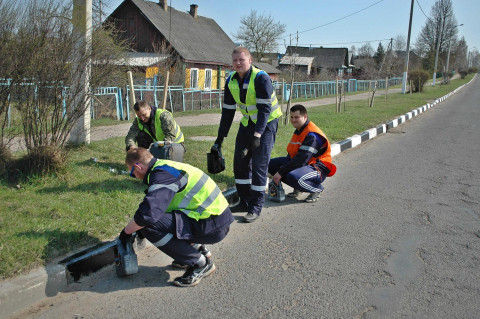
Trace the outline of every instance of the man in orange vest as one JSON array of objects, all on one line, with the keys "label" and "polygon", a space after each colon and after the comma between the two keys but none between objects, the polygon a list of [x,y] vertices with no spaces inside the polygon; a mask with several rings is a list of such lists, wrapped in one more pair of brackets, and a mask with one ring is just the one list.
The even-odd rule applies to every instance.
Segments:
[{"label": "man in orange vest", "polygon": [[268,171],[273,177],[273,181],[277,184],[284,182],[295,189],[292,193],[286,195],[290,197],[296,197],[302,192],[310,193],[304,201],[312,203],[317,201],[320,193],[324,190],[321,184],[326,178],[334,175],[336,171],[336,166],[332,163],[331,150],[330,144],[326,136],[321,129],[308,119],[306,108],[303,105],[297,104],[290,109],[290,119],[291,123],[295,129],[291,140],[287,148],[288,156],[270,159]]}]

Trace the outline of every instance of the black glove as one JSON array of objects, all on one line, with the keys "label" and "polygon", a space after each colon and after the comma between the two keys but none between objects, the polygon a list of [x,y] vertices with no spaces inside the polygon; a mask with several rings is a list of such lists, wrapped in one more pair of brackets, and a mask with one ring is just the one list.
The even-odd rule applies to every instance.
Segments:
[{"label": "black glove", "polygon": [[221,146],[223,142],[224,138],[222,137],[217,137],[214,144],[211,149],[211,153],[218,155],[220,152]]},{"label": "black glove", "polygon": [[126,247],[126,243],[127,244],[130,239],[131,241],[132,234],[126,234],[124,229],[120,232],[119,239],[124,247]]},{"label": "black glove", "polygon": [[249,147],[250,151],[253,151],[260,146],[260,139],[262,138],[255,136],[254,136],[251,142]]}]

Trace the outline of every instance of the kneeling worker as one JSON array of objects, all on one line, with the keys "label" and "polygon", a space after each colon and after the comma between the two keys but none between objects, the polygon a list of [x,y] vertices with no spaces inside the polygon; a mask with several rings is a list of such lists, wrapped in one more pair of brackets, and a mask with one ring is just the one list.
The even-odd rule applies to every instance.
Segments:
[{"label": "kneeling worker", "polygon": [[294,188],[294,192],[286,195],[290,197],[296,197],[302,192],[306,192],[310,193],[305,200],[307,202],[316,202],[323,187],[321,184],[326,178],[334,175],[336,171],[336,167],[332,162],[330,143],[321,129],[308,119],[306,108],[302,105],[296,104],[290,110],[290,118],[292,126],[296,129],[287,148],[288,156],[270,159],[268,171],[273,176],[273,180],[277,185],[281,181]]},{"label": "kneeling worker", "polygon": [[148,187],[146,195],[131,220],[118,236],[124,245],[130,238],[132,233],[136,232],[174,260],[173,266],[187,268],[183,276],[174,279],[174,284],[178,286],[195,286],[205,277],[214,272],[216,268],[211,259],[211,253],[204,245],[217,243],[225,238],[234,219],[229,209],[227,200],[213,180],[199,169],[187,164],[154,158],[150,152],[143,148],[136,148],[127,152],[125,163],[130,171],[131,176],[142,180]]},{"label": "kneeling worker", "polygon": [[151,106],[145,100],[140,100],[134,104],[134,110],[137,116],[130,128],[125,139],[126,146],[126,150],[136,147],[136,143],[141,147],[148,149],[152,143],[165,141],[172,144],[164,145],[154,144],[150,150],[157,158],[174,160],[182,163],[185,151],[183,134],[180,128],[169,111]]}]

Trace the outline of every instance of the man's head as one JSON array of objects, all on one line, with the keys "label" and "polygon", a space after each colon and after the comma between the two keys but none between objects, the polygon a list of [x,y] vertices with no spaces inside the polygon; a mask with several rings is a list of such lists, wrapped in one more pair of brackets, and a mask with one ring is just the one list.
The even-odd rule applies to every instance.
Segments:
[{"label": "man's head", "polygon": [[306,122],[308,118],[306,108],[302,105],[298,104],[291,107],[290,112],[290,121],[292,125],[295,129],[300,129]]},{"label": "man's head", "polygon": [[250,68],[252,62],[252,58],[250,53],[248,49],[244,47],[238,47],[236,48],[235,48],[232,54],[232,62],[233,68],[240,76],[242,78]]},{"label": "man's head", "polygon": [[144,100],[138,100],[134,105],[134,110],[137,116],[140,120],[140,121],[144,123],[148,123],[150,118],[151,110],[151,106]]},{"label": "man's head", "polygon": [[139,179],[143,179],[148,169],[149,164],[153,157],[153,156],[147,149],[139,147],[140,148],[131,149],[128,151],[125,159],[125,163],[127,167],[127,169],[131,172],[131,176]]}]

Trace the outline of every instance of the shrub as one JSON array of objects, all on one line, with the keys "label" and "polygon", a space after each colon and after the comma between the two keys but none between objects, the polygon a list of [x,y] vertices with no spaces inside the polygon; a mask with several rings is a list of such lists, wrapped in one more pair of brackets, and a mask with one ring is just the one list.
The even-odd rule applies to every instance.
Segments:
[{"label": "shrub", "polygon": [[429,75],[427,71],[420,69],[416,69],[414,70],[413,70],[408,73],[408,77],[410,80],[412,84],[412,91],[415,92],[422,92],[425,84],[428,80],[429,79]]},{"label": "shrub", "polygon": [[461,79],[464,79],[468,73],[468,70],[464,69],[460,69],[459,72]]}]

